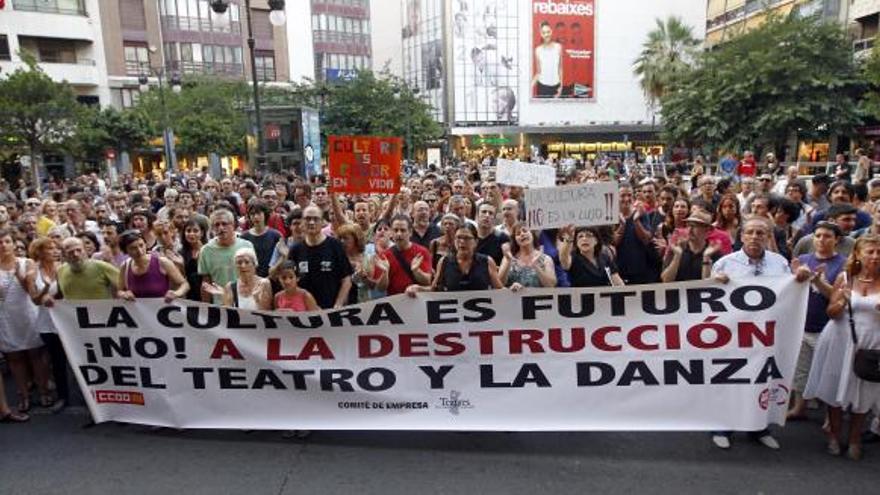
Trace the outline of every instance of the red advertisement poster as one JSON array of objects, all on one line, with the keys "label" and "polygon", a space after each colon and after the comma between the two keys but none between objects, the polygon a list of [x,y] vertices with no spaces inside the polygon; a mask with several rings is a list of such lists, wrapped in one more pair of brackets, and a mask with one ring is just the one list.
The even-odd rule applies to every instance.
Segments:
[{"label": "red advertisement poster", "polygon": [[400,172],[402,147],[401,137],[346,136],[328,136],[328,153],[331,190],[335,192],[354,193],[398,193],[401,186]]},{"label": "red advertisement poster", "polygon": [[595,96],[595,0],[532,0],[532,56],[531,93],[533,99],[574,99],[593,100]]}]

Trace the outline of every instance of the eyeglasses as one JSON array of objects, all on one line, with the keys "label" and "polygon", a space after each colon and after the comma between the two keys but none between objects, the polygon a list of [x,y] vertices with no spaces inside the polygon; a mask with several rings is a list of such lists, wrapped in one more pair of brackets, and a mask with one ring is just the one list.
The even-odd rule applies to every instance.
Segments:
[{"label": "eyeglasses", "polygon": [[40,203],[38,202],[28,202],[27,201],[26,206],[31,207],[36,207],[40,206]]},{"label": "eyeglasses", "polygon": [[459,241],[469,241],[474,240],[474,237],[472,236],[456,236],[455,239]]}]

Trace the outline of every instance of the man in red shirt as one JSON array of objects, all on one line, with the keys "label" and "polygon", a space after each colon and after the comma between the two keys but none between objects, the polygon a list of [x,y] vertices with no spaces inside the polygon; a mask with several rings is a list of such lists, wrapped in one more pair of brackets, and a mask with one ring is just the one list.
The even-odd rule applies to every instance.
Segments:
[{"label": "man in red shirt", "polygon": [[738,169],[738,173],[740,177],[755,177],[757,170],[757,163],[752,152],[750,151],[746,151],[739,165]]},{"label": "man in red shirt", "polygon": [[424,247],[411,241],[412,231],[412,220],[406,215],[397,215],[392,218],[391,225],[391,234],[394,245],[377,257],[376,267],[381,273],[378,278],[377,285],[377,290],[385,290],[389,296],[402,293],[411,285],[430,286],[432,272],[430,252]]}]

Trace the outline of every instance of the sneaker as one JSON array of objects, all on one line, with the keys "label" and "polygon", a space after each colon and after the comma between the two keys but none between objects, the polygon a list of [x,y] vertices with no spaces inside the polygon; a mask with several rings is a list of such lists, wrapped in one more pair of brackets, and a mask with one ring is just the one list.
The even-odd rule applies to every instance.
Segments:
[{"label": "sneaker", "polygon": [[713,435],[712,440],[713,444],[720,449],[726,450],[730,448],[731,445],[729,437],[722,435]]},{"label": "sneaker", "polygon": [[776,439],[770,434],[765,434],[758,438],[758,442],[770,449],[775,450],[780,450],[780,445]]}]

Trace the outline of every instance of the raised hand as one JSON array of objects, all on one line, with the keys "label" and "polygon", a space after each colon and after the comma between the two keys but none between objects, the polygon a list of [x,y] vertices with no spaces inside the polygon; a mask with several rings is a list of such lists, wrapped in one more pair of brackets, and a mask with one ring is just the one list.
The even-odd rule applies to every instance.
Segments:
[{"label": "raised hand", "polygon": [[423,255],[422,254],[418,254],[411,260],[410,265],[410,270],[415,271],[419,269],[424,259]]}]

